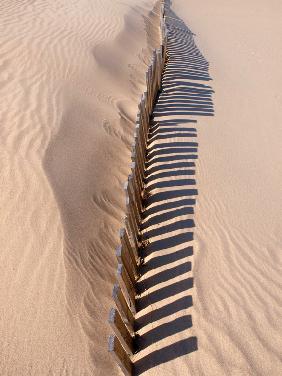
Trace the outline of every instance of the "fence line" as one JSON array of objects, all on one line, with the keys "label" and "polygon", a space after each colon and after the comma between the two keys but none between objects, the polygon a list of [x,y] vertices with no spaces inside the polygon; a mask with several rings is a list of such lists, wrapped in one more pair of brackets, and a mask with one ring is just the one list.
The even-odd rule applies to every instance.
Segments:
[{"label": "fence line", "polygon": [[131,358],[135,351],[135,321],[136,307],[135,303],[136,291],[136,283],[139,277],[139,267],[142,261],[141,259],[140,250],[144,244],[140,230],[143,208],[143,201],[146,197],[145,182],[146,152],[150,120],[156,98],[161,86],[161,81],[163,69],[166,61],[167,51],[167,30],[165,16],[165,0],[161,0],[160,17],[160,47],[153,51],[152,59],[150,64],[146,73],[146,81],[147,89],[142,95],[138,108],[137,117],[131,156],[131,172],[124,186],[126,201],[126,208],[125,227],[120,230],[120,245],[116,250],[116,256],[118,261],[117,274],[117,281],[113,288],[113,292],[112,296],[116,308],[111,309],[109,315],[109,323],[115,334],[109,337],[108,345],[108,349],[125,375],[130,376],[134,374],[134,365]]}]

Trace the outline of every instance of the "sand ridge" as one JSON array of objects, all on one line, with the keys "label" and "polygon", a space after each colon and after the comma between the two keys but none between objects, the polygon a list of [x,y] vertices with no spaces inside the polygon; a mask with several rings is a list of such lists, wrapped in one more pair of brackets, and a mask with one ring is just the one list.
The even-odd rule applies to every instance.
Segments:
[{"label": "sand ridge", "polygon": [[[157,42],[158,3],[153,0],[126,1],[95,0],[21,1],[3,0],[0,6],[0,156],[1,163],[0,276],[0,371],[0,375],[90,375],[121,374],[106,351],[108,328],[106,320],[111,301],[111,292],[115,270],[114,249],[118,242],[118,232],[124,212],[124,196],[122,186],[129,172],[130,150],[139,94],[143,92],[145,73],[152,49]],[[189,247],[184,254],[180,248],[173,254],[163,254],[170,263],[189,258],[185,268],[173,264],[179,273],[193,275],[193,291],[178,297],[178,304],[186,310],[186,320],[175,323],[185,329],[169,338],[160,338],[157,345],[161,351],[172,340],[179,340],[178,357],[173,350],[171,359],[159,367],[145,367],[148,374],[158,374],[161,366],[163,374],[212,375],[279,375],[281,368],[281,207],[281,65],[281,1],[272,0],[224,2],[220,0],[202,3],[192,0],[173,0],[172,9],[194,33],[200,51],[210,63],[216,115],[197,118],[198,159],[195,167],[198,195],[194,218],[193,256]],[[182,341],[188,333],[197,338],[197,348],[188,354]],[[159,189],[160,175],[151,185],[151,189]],[[188,213],[182,209],[176,212],[187,220]],[[193,178],[188,176],[183,179],[187,182]]]},{"label": "sand ridge", "polygon": [[156,2],[150,1],[117,3],[109,1],[41,1],[3,2],[0,7],[1,31],[0,41],[1,51],[0,85],[1,97],[1,228],[0,232],[1,246],[1,354],[0,375],[81,375],[104,374],[115,367],[105,351],[108,331],[107,318],[114,272],[114,250],[123,213],[123,182],[128,174],[130,146],[139,93],[144,83],[144,74],[149,53],[145,23]]}]

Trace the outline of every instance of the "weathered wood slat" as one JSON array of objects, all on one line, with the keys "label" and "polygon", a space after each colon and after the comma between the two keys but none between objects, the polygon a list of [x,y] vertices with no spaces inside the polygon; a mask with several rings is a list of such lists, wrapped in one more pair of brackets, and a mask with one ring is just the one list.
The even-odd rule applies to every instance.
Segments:
[{"label": "weathered wood slat", "polygon": [[123,347],[128,354],[133,354],[135,350],[134,347],[134,339],[131,335],[128,329],[124,323],[117,309],[113,308],[110,311],[109,315],[109,319],[108,321]]},{"label": "weathered wood slat", "polygon": [[151,63],[148,69],[148,79],[147,83],[148,99],[148,105],[149,113],[153,112],[152,111],[152,102],[153,104],[152,95],[152,66]]},{"label": "weathered wood slat", "polygon": [[[144,169],[145,163],[145,154],[146,156],[145,142],[143,134],[142,135],[139,123],[135,128],[134,140],[135,142],[132,151],[134,151],[136,155],[136,158],[139,159],[140,165],[139,167],[143,169]],[[143,176],[143,174],[140,175]]]},{"label": "weathered wood slat", "polygon": [[131,310],[134,314],[136,313],[135,296],[135,288],[132,284],[130,279],[123,265],[122,264],[118,264],[117,273],[117,278],[120,285],[128,301],[129,306]]},{"label": "weathered wood slat", "polygon": [[126,201],[126,209],[127,215],[124,219],[125,226],[128,232],[130,238],[136,249],[139,249],[139,244],[138,233],[136,233],[135,228],[135,226],[130,215],[129,214],[129,209]]},{"label": "weathered wood slat", "polygon": [[136,185],[135,183],[134,185],[134,180],[132,175],[131,173],[128,177],[128,190],[130,193],[129,198],[132,199],[134,207],[136,207],[137,211],[136,217],[138,221],[138,226],[141,222],[143,207],[142,202],[141,195],[139,195],[138,189]]},{"label": "weathered wood slat", "polygon": [[121,288],[120,288],[119,284],[116,283],[113,288],[113,291],[112,296],[117,308],[122,316],[124,321],[128,327],[131,333],[134,334],[134,327],[135,323],[133,314],[125,298]]},{"label": "weathered wood slat", "polygon": [[162,69],[162,53],[160,49],[158,49],[157,52],[157,82],[158,90],[160,90],[161,85]]},{"label": "weathered wood slat", "polygon": [[137,212],[137,208],[133,205],[132,200],[130,202],[127,192],[126,193],[126,200],[125,204],[126,210],[126,217],[128,220],[127,222],[129,226],[129,230],[132,238],[136,247],[139,249],[139,238],[140,234],[139,229],[139,225],[137,222],[137,216],[138,218]]},{"label": "weathered wood slat", "polygon": [[147,121],[147,129],[146,140],[148,140],[148,134],[150,122],[151,114],[149,111],[148,104],[148,93],[146,90],[144,93],[144,109],[148,120]]},{"label": "weathered wood slat", "polygon": [[146,106],[149,110],[150,93],[150,88],[149,86],[150,78],[149,67],[146,73],[146,79],[147,95],[146,102]]},{"label": "weathered wood slat", "polygon": [[[131,166],[131,174],[133,181],[133,185],[134,185],[137,196],[140,197],[142,196],[143,186],[143,182],[140,169],[138,164],[137,161],[136,162],[132,162],[130,166]],[[143,208],[141,200],[140,199],[141,209],[141,213],[143,212]]]},{"label": "weathered wood slat", "polygon": [[132,187],[129,183],[129,178],[128,176],[128,181],[124,183],[124,188],[126,199],[126,207],[128,210],[128,216],[132,215],[132,218],[136,224],[136,233],[139,233],[139,229],[140,217],[138,209],[134,191],[133,191]]},{"label": "weathered wood slat", "polygon": [[108,350],[112,355],[119,366],[123,372],[125,376],[132,376],[133,374],[133,364],[129,356],[123,348],[117,337],[113,335],[111,335],[110,337],[109,335],[108,346]]},{"label": "weathered wood slat", "polygon": [[134,180],[134,184],[136,184],[136,188],[138,192],[139,197],[140,196],[142,195],[143,187],[143,180],[142,175],[139,164],[138,165],[137,161],[131,163],[131,167],[132,175]]},{"label": "weathered wood slat", "polygon": [[128,251],[131,257],[133,262],[135,262],[136,267],[138,267],[139,260],[138,249],[135,248],[134,245],[131,244],[128,233],[126,229],[127,228],[122,228],[119,233],[120,239],[122,245],[128,248]]},{"label": "weathered wood slat", "polygon": [[146,144],[144,136],[144,132],[142,128],[140,128],[140,124],[139,124],[137,125],[136,126],[136,135],[137,139],[133,149],[135,153],[135,156],[140,164],[140,169],[141,167],[144,171],[145,166],[146,154]]},{"label": "weathered wood slat", "polygon": [[149,125],[149,118],[147,113],[145,99],[144,95],[143,93],[142,98],[138,106],[138,107],[140,114],[139,123],[143,136],[143,140],[146,148],[147,144],[147,137]]},{"label": "weathered wood slat", "polygon": [[134,287],[136,283],[135,273],[133,268],[133,264],[131,258],[130,260],[130,256],[127,251],[126,253],[126,248],[125,248],[121,245],[117,247],[116,251],[116,255],[118,262],[123,264],[129,277],[131,282]]}]

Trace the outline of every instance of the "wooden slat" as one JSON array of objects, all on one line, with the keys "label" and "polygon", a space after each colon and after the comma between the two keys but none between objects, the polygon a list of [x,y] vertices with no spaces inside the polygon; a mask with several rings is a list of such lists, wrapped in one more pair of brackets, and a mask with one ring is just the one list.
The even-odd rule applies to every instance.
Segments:
[{"label": "wooden slat", "polygon": [[110,311],[109,315],[109,319],[108,321],[119,340],[126,352],[130,355],[134,353],[134,339],[131,335],[128,329],[124,323],[117,309],[113,308]]},{"label": "wooden slat", "polygon": [[140,166],[141,172],[144,168],[145,156],[146,151],[145,150],[146,148],[145,143],[144,136],[142,133],[142,129],[141,131],[140,126],[138,123],[135,128],[134,139],[135,143],[134,144],[133,150],[134,150],[136,154],[136,158],[138,158],[140,162]]},{"label": "wooden slat", "polygon": [[150,78],[149,67],[148,70],[146,73],[146,78],[147,94],[147,99],[146,104],[147,108],[149,108],[150,94],[150,86],[149,82]]},{"label": "wooden slat", "polygon": [[145,140],[145,137],[148,138],[148,134],[145,135],[144,130],[140,125],[141,124],[137,124],[135,130],[137,138],[136,141],[135,147],[136,157],[140,159],[140,164],[141,162],[140,168],[144,169],[145,165],[146,154],[146,150],[147,140]]},{"label": "wooden slat", "polygon": [[152,80],[152,106],[154,105],[156,94],[156,50],[153,51],[152,62],[152,73],[153,71]]},{"label": "wooden slat", "polygon": [[143,178],[143,173],[145,166],[145,143],[142,132],[139,125],[137,125],[136,128],[136,133],[135,144],[132,148],[132,151],[131,158],[134,162],[138,163],[139,168],[142,173],[141,175]]},{"label": "wooden slat", "polygon": [[138,191],[136,184],[134,184],[134,180],[132,175],[131,173],[128,177],[128,187],[127,189],[130,200],[131,199],[134,206],[137,210],[136,213],[136,217],[138,225],[140,225],[141,221],[142,211],[143,213],[143,208],[141,196]]},{"label": "wooden slat", "polygon": [[145,146],[146,148],[148,136],[147,138],[148,133],[149,123],[149,118],[148,114],[146,110],[146,105],[144,95],[143,93],[142,98],[138,106],[138,108],[140,112],[140,117],[139,124]]},{"label": "wooden slat", "polygon": [[148,79],[147,83],[148,99],[148,105],[149,113],[153,112],[152,111],[152,102],[153,104],[152,95],[152,65],[150,65],[148,69]]},{"label": "wooden slat", "polygon": [[136,235],[137,233],[139,236],[139,227],[141,222],[142,204],[141,199],[137,194],[136,190],[134,188],[131,175],[128,176],[128,181],[125,183],[124,188],[126,199],[126,209],[128,209],[128,216],[131,216],[135,226]]},{"label": "wooden slat", "polygon": [[[139,192],[142,192],[143,188],[143,171],[142,171],[144,168],[139,161],[139,160],[135,153],[135,159],[131,164],[132,175],[136,181],[137,181],[138,185],[137,187]],[[134,151],[136,154],[136,150],[134,147]]]},{"label": "wooden slat", "polygon": [[136,185],[137,193],[139,198],[139,202],[141,207],[140,219],[142,222],[142,214],[144,210],[144,207],[142,199],[144,188],[145,190],[145,174],[141,172],[140,166],[138,163],[138,161],[131,163],[131,168],[132,174],[134,181],[135,187]]},{"label": "wooden slat", "polygon": [[133,219],[129,212],[129,208],[126,200],[126,208],[127,216],[124,218],[125,226],[129,234],[129,236],[133,243],[136,249],[139,249],[139,236],[137,232],[136,231],[136,227],[134,223]]},{"label": "wooden slat", "polygon": [[137,268],[139,260],[138,249],[137,249],[131,244],[127,230],[125,228],[121,228],[119,233],[121,244],[128,248],[128,252],[129,252],[132,259],[135,263]]},{"label": "wooden slat", "polygon": [[133,364],[129,356],[123,348],[117,337],[113,335],[111,335],[110,337],[109,335],[108,346],[108,350],[112,355],[124,374],[126,376],[132,376],[133,374]]},{"label": "wooden slat", "polygon": [[144,103],[146,115],[148,119],[148,124],[146,138],[148,141],[148,135],[149,125],[151,124],[149,124],[151,116],[151,112],[149,112],[148,101],[148,93],[146,90],[144,93]]},{"label": "wooden slat", "polygon": [[131,282],[134,287],[136,283],[135,275],[133,267],[133,264],[130,258],[130,256],[126,250],[122,245],[121,245],[117,247],[116,252],[116,256],[118,260],[119,263],[123,264],[129,277]]},{"label": "wooden slat", "polygon": [[[138,197],[140,197],[142,196],[142,192],[144,188],[143,185],[143,181],[142,176],[139,165],[137,161],[133,162],[132,162],[130,166],[131,168],[131,174],[133,179],[133,183],[136,188],[136,190]],[[143,205],[141,210],[142,212],[143,210]],[[141,204],[142,206],[142,201]]]},{"label": "wooden slat", "polygon": [[158,73],[158,90],[160,89],[161,85],[162,69],[162,53],[160,49],[158,49],[157,52],[157,59],[158,65],[157,69]]},{"label": "wooden slat", "polygon": [[117,273],[117,278],[120,285],[128,301],[129,305],[131,309],[134,314],[136,313],[135,296],[135,288],[132,284],[130,279],[123,265],[122,264],[118,264]]},{"label": "wooden slat", "polygon": [[132,334],[134,334],[134,327],[135,323],[133,314],[128,304],[127,303],[123,293],[119,285],[120,284],[115,284],[113,288],[113,291],[112,296],[117,308],[122,316],[124,321],[128,327]]}]

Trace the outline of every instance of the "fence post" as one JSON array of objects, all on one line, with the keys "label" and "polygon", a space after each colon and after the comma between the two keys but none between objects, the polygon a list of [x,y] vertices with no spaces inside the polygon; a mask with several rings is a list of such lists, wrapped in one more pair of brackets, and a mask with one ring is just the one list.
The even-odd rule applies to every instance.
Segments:
[{"label": "fence post", "polygon": [[135,262],[136,266],[138,266],[139,258],[138,251],[135,247],[131,245],[128,234],[125,228],[121,228],[119,233],[121,244],[126,247],[127,247],[128,251],[129,252],[132,259],[132,262]]},{"label": "fence post", "polygon": [[131,360],[129,356],[123,348],[119,341],[117,337],[113,335],[111,335],[110,337],[109,335],[108,346],[108,350],[113,356],[121,369],[126,376],[132,376],[133,372],[133,365]]},{"label": "fence post", "polygon": [[123,321],[118,311],[114,308],[113,307],[110,311],[109,315],[109,319],[108,321],[119,340],[126,352],[130,355],[134,353],[134,340]]},{"label": "fence post", "polygon": [[135,332],[136,296],[136,282],[139,277],[140,258],[139,253],[141,238],[140,228],[142,221],[144,191],[146,184],[146,173],[147,149],[149,140],[150,124],[151,117],[155,101],[162,84],[162,74],[165,66],[167,55],[167,47],[168,29],[166,25],[166,16],[165,16],[167,5],[164,0],[161,0],[160,15],[160,48],[153,51],[152,59],[150,64],[146,73],[146,81],[147,89],[142,95],[138,108],[134,138],[131,156],[132,161],[131,168],[132,173],[128,176],[128,180],[124,186],[126,200],[125,204],[126,208],[125,227],[119,231],[120,243],[116,250],[116,256],[118,260],[117,275],[117,282],[113,288],[112,297],[115,303],[116,308],[111,309],[109,315],[109,322],[115,334],[109,337],[108,346],[108,350],[113,356],[118,365],[126,376],[132,376],[134,372],[134,365],[130,356],[135,350]]},{"label": "fence post", "polygon": [[113,288],[112,296],[117,308],[122,316],[125,322],[132,334],[134,334],[134,317],[131,310],[127,303],[123,293],[119,285],[119,284],[116,283]]},{"label": "fence post", "polygon": [[135,297],[135,288],[131,282],[131,281],[123,265],[122,264],[118,264],[117,273],[117,278],[122,289],[128,300],[130,309],[131,309],[133,314],[137,313],[136,312]]}]

